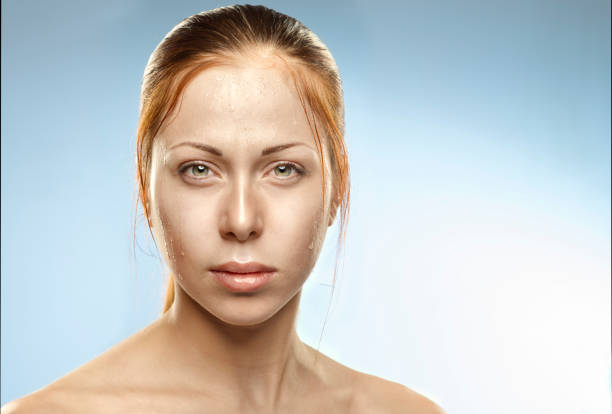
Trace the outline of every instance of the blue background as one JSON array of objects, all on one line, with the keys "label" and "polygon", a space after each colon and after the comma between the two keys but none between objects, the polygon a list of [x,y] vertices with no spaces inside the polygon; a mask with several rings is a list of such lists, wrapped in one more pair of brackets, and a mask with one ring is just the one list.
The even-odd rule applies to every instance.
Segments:
[{"label": "blue background", "polygon": [[[268,2],[264,4],[302,20],[328,45],[339,65],[345,91],[347,143],[351,165],[352,201],[345,254],[320,348],[322,352],[355,369],[400,382],[429,397],[451,413],[571,413],[608,414],[610,408],[610,2],[601,0],[569,1],[386,1]],[[165,286],[164,267],[156,252],[139,209],[135,230],[135,147],[140,81],[148,56],[165,34],[185,16],[226,4],[208,1],[7,1],[2,1],[1,282],[1,404],[23,396],[61,377],[153,321],[160,313]],[[317,347],[329,303],[337,226],[329,234],[320,260],[304,288],[297,331],[304,341]]]}]

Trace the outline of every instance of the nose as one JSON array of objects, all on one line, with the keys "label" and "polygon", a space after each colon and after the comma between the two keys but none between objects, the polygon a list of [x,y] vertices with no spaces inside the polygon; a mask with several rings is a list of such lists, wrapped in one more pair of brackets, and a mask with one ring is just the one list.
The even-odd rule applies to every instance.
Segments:
[{"label": "nose", "polygon": [[221,237],[228,240],[236,240],[244,242],[252,238],[256,238],[261,235],[263,227],[263,219],[261,213],[261,207],[257,199],[257,195],[246,177],[234,181],[226,197],[221,201],[223,204],[219,229]]}]

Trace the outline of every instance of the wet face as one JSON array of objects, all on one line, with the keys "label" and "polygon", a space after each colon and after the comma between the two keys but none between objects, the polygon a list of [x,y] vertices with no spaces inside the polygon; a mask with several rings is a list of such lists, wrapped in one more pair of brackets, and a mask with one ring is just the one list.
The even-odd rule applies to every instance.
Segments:
[{"label": "wet face", "polygon": [[[316,262],[330,221],[329,201],[331,194],[329,155],[324,151],[326,166],[326,206],[322,197],[322,173],[315,141],[291,79],[275,56],[232,65],[209,68],[200,73],[187,85],[177,110],[155,139],[153,147],[149,200],[154,235],[158,246],[179,287],[203,308],[226,323],[242,326],[258,324],[270,318],[300,291]],[[253,292],[239,294],[216,281],[211,270],[227,262],[258,262],[276,269],[273,279]]]}]

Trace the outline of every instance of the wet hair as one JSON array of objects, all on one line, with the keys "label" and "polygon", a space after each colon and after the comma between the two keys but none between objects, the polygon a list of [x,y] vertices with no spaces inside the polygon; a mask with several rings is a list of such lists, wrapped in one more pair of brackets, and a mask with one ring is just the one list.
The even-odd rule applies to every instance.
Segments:
[{"label": "wet hair", "polygon": [[[286,67],[292,78],[316,144],[323,173],[322,188],[323,202],[325,206],[325,165],[323,157],[322,145],[326,145],[331,163],[333,188],[331,214],[335,216],[338,206],[341,211],[333,289],[335,285],[338,256],[338,249],[345,238],[350,196],[348,157],[344,141],[344,108],[341,81],[336,63],[330,52],[314,33],[296,19],[263,6],[235,5],[202,12],[184,19],[167,34],[152,53],[146,66],[142,83],[139,120],[137,134],[137,178],[138,194],[151,231],[151,213],[147,190],[150,183],[151,155],[154,139],[175,108],[182,92],[188,83],[201,71],[217,65],[230,64],[238,57],[260,49],[272,51],[285,62]],[[167,312],[174,300],[174,279],[170,274],[162,313]]]}]

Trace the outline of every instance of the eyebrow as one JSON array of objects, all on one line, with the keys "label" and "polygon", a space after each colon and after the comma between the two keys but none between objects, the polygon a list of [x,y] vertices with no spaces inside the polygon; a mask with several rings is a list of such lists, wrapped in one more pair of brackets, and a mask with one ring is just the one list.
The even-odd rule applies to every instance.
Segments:
[{"label": "eyebrow", "polygon": [[[215,147],[205,144],[193,142],[183,142],[173,146],[169,148],[170,150],[181,146],[190,146],[203,151],[219,156],[223,156],[223,154],[220,150]],[[263,149],[261,155],[264,156],[287,149],[296,146],[303,145],[309,147],[305,144],[300,142],[295,142],[269,147]]]}]

